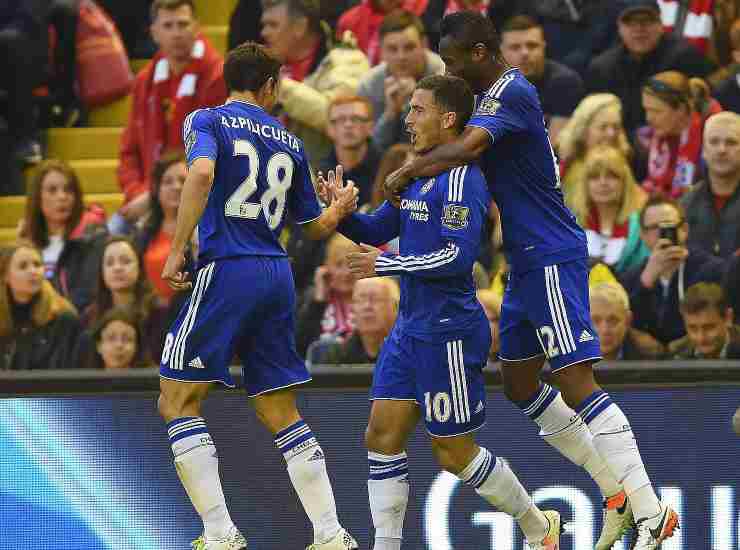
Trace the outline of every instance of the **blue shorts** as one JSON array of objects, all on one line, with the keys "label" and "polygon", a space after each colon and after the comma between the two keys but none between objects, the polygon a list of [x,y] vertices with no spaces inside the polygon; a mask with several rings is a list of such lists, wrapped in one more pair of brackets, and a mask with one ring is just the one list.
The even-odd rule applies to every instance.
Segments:
[{"label": "blue shorts", "polygon": [[503,361],[521,361],[545,355],[553,372],[587,360],[595,361],[601,359],[599,340],[590,318],[588,278],[589,271],[586,260],[576,260],[537,269],[521,274],[511,273],[503,298],[500,325],[501,346],[499,356]]},{"label": "blue shorts", "polygon": [[432,436],[445,437],[460,435],[477,430],[485,423],[485,407],[486,399],[482,369],[486,364],[491,344],[490,326],[485,318],[463,334],[440,337],[438,342],[424,341],[399,332],[395,326],[385,342],[375,365],[371,395],[372,400],[403,400],[414,401],[421,406],[427,430]]},{"label": "blue shorts", "polygon": [[288,258],[255,256],[226,259],[210,263],[198,270],[192,294],[184,304],[166,337],[160,365],[160,377],[188,382],[219,382],[230,387],[235,387],[228,369],[235,355],[241,360],[246,391],[251,396],[307,382],[311,379],[304,362],[296,353],[294,332],[295,288]]}]

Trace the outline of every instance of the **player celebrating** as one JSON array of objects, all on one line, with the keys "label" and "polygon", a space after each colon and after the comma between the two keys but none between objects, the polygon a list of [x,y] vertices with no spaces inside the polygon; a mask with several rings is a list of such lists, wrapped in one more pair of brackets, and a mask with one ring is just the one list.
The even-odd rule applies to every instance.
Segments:
[{"label": "player celebrating", "polygon": [[[348,255],[349,266],[356,276],[397,275],[402,279],[399,316],[377,359],[371,394],[373,401],[366,436],[370,469],[368,485],[371,512],[376,531],[374,550],[399,550],[408,494],[406,442],[422,415],[431,438],[433,452],[439,464],[478,492],[484,499],[516,519],[533,550],[558,550],[561,518],[556,511],[541,512],[507,464],[476,444],[473,434],[485,421],[485,392],[482,372],[492,343],[489,323],[476,297],[472,273],[490,200],[482,173],[476,165],[464,165],[431,178],[416,179],[401,197],[400,210],[386,201],[374,215],[353,214],[338,227],[340,231],[357,242],[382,244],[400,235],[400,255],[390,255],[363,243],[364,251]],[[475,103],[466,81],[451,76],[431,76],[420,81],[413,94],[406,122],[414,150],[420,154],[452,140],[462,131]],[[341,190],[341,172],[337,183],[329,173],[329,188]]]},{"label": "player celebrating", "polygon": [[310,238],[324,238],[333,231],[342,215],[355,209],[357,192],[351,185],[338,191],[335,202],[322,212],[312,184],[303,145],[268,113],[276,102],[280,65],[261,45],[246,43],[229,52],[223,74],[231,95],[223,106],[195,111],[185,121],[183,131],[189,168],[184,186],[173,245],[162,274],[175,289],[189,286],[183,268],[185,246],[198,223],[199,265],[192,294],[184,305],[166,338],[161,361],[159,410],[166,422],[177,472],[204,525],[204,534],[193,543],[194,550],[235,550],[246,548],[246,541],[233,524],[226,506],[219,477],[217,452],[200,412],[202,402],[215,382],[234,387],[227,367],[236,353],[242,361],[245,385],[262,423],[274,434],[277,447],[284,455],[290,479],[314,528],[314,542],[310,550],[356,550],[357,543],[339,524],[323,452],[311,430],[296,409],[293,387],[311,380],[306,367],[295,351],[294,326],[295,293],[290,265],[278,238],[288,209]]},{"label": "player celebrating", "polygon": [[[584,467],[597,483],[605,497],[605,520],[597,550],[609,549],[631,525],[633,509],[638,531],[635,550],[657,549],[665,538],[670,537],[679,523],[676,513],[657,499],[641,458],[629,422],[619,407],[595,382],[591,364],[601,359],[598,341],[590,320],[587,281],[588,272],[585,235],[563,203],[555,155],[550,144],[536,90],[517,69],[508,67],[501,55],[499,38],[489,19],[471,12],[461,12],[444,17],[441,26],[440,52],[449,73],[464,78],[478,95],[476,110],[462,135],[405,165],[389,177],[386,185],[391,196],[406,186],[410,177],[431,177],[446,170],[478,160],[501,213],[505,249],[511,269],[501,314],[501,359],[506,395],[539,425],[541,437],[576,464]],[[555,382],[563,395],[538,379],[546,357],[549,361]]]}]

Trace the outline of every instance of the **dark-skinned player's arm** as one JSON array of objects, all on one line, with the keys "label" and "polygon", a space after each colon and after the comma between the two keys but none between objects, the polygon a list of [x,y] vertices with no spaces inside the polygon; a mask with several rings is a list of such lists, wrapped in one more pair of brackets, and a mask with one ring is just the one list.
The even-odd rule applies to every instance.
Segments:
[{"label": "dark-skinned player's arm", "polygon": [[452,142],[440,145],[429,152],[409,162],[389,175],[384,186],[386,197],[393,199],[408,186],[411,179],[415,178],[435,176],[449,169],[467,164],[476,160],[492,144],[491,135],[485,129],[475,126],[467,126],[461,135]]}]

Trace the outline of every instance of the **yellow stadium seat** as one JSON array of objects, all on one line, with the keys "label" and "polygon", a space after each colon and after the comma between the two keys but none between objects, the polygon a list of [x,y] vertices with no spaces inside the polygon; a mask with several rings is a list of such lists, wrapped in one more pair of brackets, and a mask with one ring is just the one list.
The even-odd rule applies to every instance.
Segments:
[{"label": "yellow stadium seat", "polygon": [[[26,201],[26,196],[10,196],[6,197],[0,197],[0,209],[3,214],[0,218],[0,231],[8,229],[15,231],[19,220],[25,215]],[[123,203],[125,196],[121,193],[91,193],[85,195],[85,200],[86,204],[91,204],[96,203],[102,206],[108,216],[119,209]]]},{"label": "yellow stadium seat", "polygon": [[217,26],[206,26],[202,29],[204,34],[215,48],[223,55],[225,55],[227,48],[227,43],[228,27],[224,25],[219,25]]},{"label": "yellow stadium seat", "polygon": [[236,5],[238,0],[195,0],[196,16],[202,25],[228,25],[230,17]]},{"label": "yellow stadium seat", "polygon": [[93,109],[89,114],[88,121],[88,125],[94,127],[121,127],[126,126],[131,105],[131,97],[130,95],[106,105]]},{"label": "yellow stadium seat", "polygon": [[53,128],[48,131],[48,158],[57,158],[69,161],[74,160],[115,159],[119,157],[119,147],[123,129],[119,127],[95,127],[91,128]]},{"label": "yellow stadium seat", "polygon": [[4,246],[9,245],[13,243],[17,240],[16,233],[16,227],[11,228],[7,228],[3,227],[4,228],[0,228],[0,246]]}]

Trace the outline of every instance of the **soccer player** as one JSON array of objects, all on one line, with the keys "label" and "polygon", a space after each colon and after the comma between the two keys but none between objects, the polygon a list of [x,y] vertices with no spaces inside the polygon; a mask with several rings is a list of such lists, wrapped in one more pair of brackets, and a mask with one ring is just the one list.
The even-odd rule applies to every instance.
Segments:
[{"label": "soccer player", "polygon": [[[636,550],[656,549],[679,525],[676,513],[657,498],[645,469],[628,419],[605,391],[596,384],[591,366],[601,358],[599,343],[589,315],[586,236],[563,201],[556,158],[550,144],[536,90],[517,69],[508,66],[501,55],[499,38],[490,20],[473,12],[461,12],[445,17],[441,24],[440,52],[448,73],[465,78],[477,95],[476,110],[461,136],[411,161],[392,174],[385,184],[392,197],[413,178],[429,177],[478,160],[501,215],[505,249],[511,270],[501,312],[501,360],[506,395],[539,426],[541,437],[574,463],[585,468],[598,484],[605,498],[605,521],[596,549],[609,549],[637,519]],[[555,381],[562,393],[540,382],[539,374],[547,358]]]},{"label": "soccer player", "polygon": [[[338,230],[362,245],[364,251],[347,255],[350,268],[358,277],[397,275],[402,279],[399,316],[376,361],[371,396],[373,401],[366,436],[370,472],[368,486],[371,512],[376,531],[373,550],[400,550],[404,517],[409,493],[406,442],[422,416],[439,466],[454,474],[495,507],[515,517],[533,550],[558,550],[561,518],[555,511],[541,512],[505,461],[476,444],[473,433],[484,424],[486,400],[482,369],[486,365],[491,342],[490,325],[476,296],[472,270],[481,242],[482,227],[491,201],[482,173],[476,165],[464,165],[433,177],[416,179],[401,197],[400,209],[386,202],[372,215],[353,214],[340,225]],[[420,81],[413,93],[406,121],[414,150],[419,154],[454,139],[462,131],[475,103],[469,87],[463,79],[447,76],[430,76]],[[400,235],[400,255],[384,253],[368,244],[382,244]],[[329,173],[329,188],[342,188],[341,178]]]},{"label": "soccer player", "polygon": [[312,182],[303,145],[268,113],[277,99],[280,63],[258,44],[246,43],[229,52],[223,74],[231,95],[223,106],[194,111],[185,120],[183,131],[189,168],[182,195],[174,241],[162,275],[175,289],[190,286],[183,271],[185,246],[198,223],[199,265],[193,290],[166,337],[161,361],[159,411],[166,422],[177,472],[204,525],[204,534],[193,543],[194,550],[238,550],[246,547],[246,541],[233,524],[226,506],[219,477],[217,452],[201,413],[201,404],[215,383],[234,386],[228,367],[235,353],[241,358],[246,391],[253,400],[259,420],[274,434],[276,445],[285,458],[290,479],[314,528],[314,541],[309,550],[355,550],[358,544],[339,524],[323,452],[312,431],[297,411],[293,388],[310,380],[310,375],[295,350],[294,333],[295,292],[289,261],[278,239],[288,209],[310,238],[326,238],[335,228],[342,215],[355,209],[357,192],[350,184],[338,192],[335,201],[322,213]]}]

